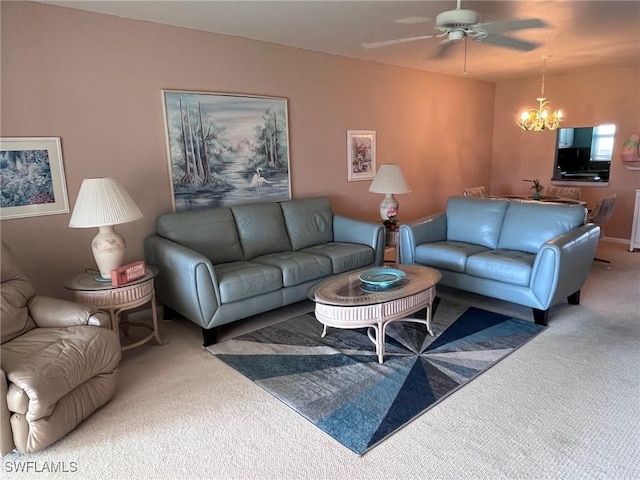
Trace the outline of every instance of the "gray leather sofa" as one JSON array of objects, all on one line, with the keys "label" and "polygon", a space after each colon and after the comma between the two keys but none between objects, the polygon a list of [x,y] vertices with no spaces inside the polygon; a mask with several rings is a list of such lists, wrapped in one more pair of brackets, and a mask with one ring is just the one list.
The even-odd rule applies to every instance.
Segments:
[{"label": "gray leather sofa", "polygon": [[157,233],[146,238],[144,243],[147,262],[160,268],[156,281],[156,291],[163,304],[201,327],[205,346],[216,342],[218,326],[306,299],[311,286],[330,276],[372,265],[382,265],[384,253],[384,229],[382,224],[369,223],[333,214],[327,197],[319,197],[279,202],[269,202],[169,213],[159,216],[156,221]]},{"label": "gray leather sofa", "polygon": [[400,227],[401,261],[406,264],[416,263],[438,269],[442,275],[441,284],[467,291],[531,307],[535,323],[547,325],[549,308],[566,297],[571,304],[579,304],[581,289],[591,268],[599,236],[599,227],[593,224],[585,224],[586,212],[585,207],[492,198],[452,197],[447,202],[446,211]]}]

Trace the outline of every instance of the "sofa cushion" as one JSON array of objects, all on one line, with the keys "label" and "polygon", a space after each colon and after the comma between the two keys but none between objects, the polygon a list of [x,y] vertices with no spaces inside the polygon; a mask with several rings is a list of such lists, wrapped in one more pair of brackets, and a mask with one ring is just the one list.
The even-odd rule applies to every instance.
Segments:
[{"label": "sofa cushion", "polygon": [[534,254],[519,251],[511,250],[496,249],[470,256],[467,260],[466,273],[473,276],[490,279],[506,283],[525,286],[529,285],[532,268],[535,258]]},{"label": "sofa cushion", "polygon": [[[7,399],[20,411],[28,405],[27,420],[32,421],[51,415],[57,402],[70,392],[97,375],[110,373],[116,369],[121,357],[120,343],[116,333],[103,328],[83,325],[63,328],[36,328],[2,345],[1,357],[2,367],[9,381],[14,385],[12,395]],[[28,398],[28,402],[24,402],[22,391]]]},{"label": "sofa cushion", "polygon": [[428,265],[434,268],[441,268],[452,271],[465,273],[467,260],[470,256],[489,250],[485,247],[470,243],[451,241],[439,241],[418,245],[415,249],[415,262],[421,264]]},{"label": "sofa cushion", "polygon": [[496,248],[499,238],[506,210],[509,205],[509,201],[500,199],[490,199],[475,197],[450,197],[447,203],[446,213],[447,221],[447,240],[476,244],[489,248]]},{"label": "sofa cushion", "polygon": [[585,220],[586,211],[583,207],[543,203],[514,201],[509,203],[498,245],[499,249],[518,250],[531,253],[537,253],[542,244],[583,224]]},{"label": "sofa cushion", "polygon": [[331,260],[332,268],[332,273],[336,274],[367,266],[372,265],[374,261],[374,252],[372,248],[368,246],[359,244],[343,242],[333,242],[325,244],[317,245],[301,250],[301,252],[310,253],[316,255],[321,255],[327,257]]},{"label": "sofa cushion", "polygon": [[327,197],[312,198],[286,201],[280,203],[292,248],[297,251],[304,248],[334,241],[333,230],[333,215],[331,211],[329,201]]},{"label": "sofa cushion", "polygon": [[243,254],[235,224],[234,218],[229,208],[221,207],[219,208],[208,208],[182,212],[176,212],[164,214],[158,217],[156,221],[157,233],[161,236],[198,252],[205,256],[214,264],[243,260]]},{"label": "sofa cushion", "polygon": [[282,273],[282,280],[284,287],[290,287],[331,275],[332,271],[332,264],[330,259],[323,256],[300,252],[282,252],[256,257],[252,259],[252,263],[261,263],[277,267]]},{"label": "sofa cushion", "polygon": [[280,205],[273,202],[260,203],[240,205],[231,207],[244,254],[245,261],[261,255],[291,250],[291,248]]},{"label": "sofa cushion", "polygon": [[221,303],[229,303],[237,301],[278,290],[283,287],[281,271],[274,267],[263,264],[242,261],[224,264],[214,265],[214,268],[218,282],[221,297],[220,299]]}]

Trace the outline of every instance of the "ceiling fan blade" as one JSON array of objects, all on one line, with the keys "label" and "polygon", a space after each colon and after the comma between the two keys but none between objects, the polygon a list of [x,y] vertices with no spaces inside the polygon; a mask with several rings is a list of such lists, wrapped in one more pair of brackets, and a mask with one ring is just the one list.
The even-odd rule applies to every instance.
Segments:
[{"label": "ceiling fan blade", "polygon": [[440,47],[436,53],[433,57],[435,59],[442,59],[446,58],[450,56],[453,50],[453,48],[457,42],[456,40],[445,40],[440,43]]},{"label": "ceiling fan blade", "polygon": [[362,43],[362,47],[366,49],[375,48],[405,43],[426,39],[433,38],[435,35],[427,35],[423,36],[411,37],[384,41],[364,43]]},{"label": "ceiling fan blade", "polygon": [[479,24],[478,23],[477,27],[484,30],[489,33],[496,33],[496,34],[519,30],[538,28],[544,28],[549,27],[547,23],[540,19],[534,18],[524,19],[501,21]]},{"label": "ceiling fan blade", "polygon": [[523,51],[531,51],[540,46],[540,44],[521,40],[499,35],[491,34],[484,36],[480,36],[473,38],[478,42],[491,44],[496,46]]}]

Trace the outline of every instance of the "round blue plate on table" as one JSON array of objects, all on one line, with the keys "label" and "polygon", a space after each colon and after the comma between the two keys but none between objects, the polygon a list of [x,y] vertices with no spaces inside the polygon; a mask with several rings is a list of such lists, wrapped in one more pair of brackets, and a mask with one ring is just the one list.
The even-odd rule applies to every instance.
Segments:
[{"label": "round blue plate on table", "polygon": [[380,288],[390,287],[404,279],[406,275],[404,271],[387,267],[383,268],[376,268],[368,270],[360,274],[359,279],[368,286],[374,286]]}]

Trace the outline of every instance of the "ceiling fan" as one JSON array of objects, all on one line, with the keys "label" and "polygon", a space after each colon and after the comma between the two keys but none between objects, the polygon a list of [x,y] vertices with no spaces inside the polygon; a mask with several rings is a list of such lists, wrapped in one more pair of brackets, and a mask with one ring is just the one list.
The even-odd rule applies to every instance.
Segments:
[{"label": "ceiling fan", "polygon": [[[445,11],[437,15],[434,28],[442,33],[367,43],[362,44],[363,48],[369,49],[433,38],[444,38],[434,58],[443,58],[447,56],[452,46],[459,40],[470,38],[476,41],[506,48],[522,51],[530,51],[536,49],[540,44],[502,35],[504,33],[512,31],[537,28],[545,28],[549,25],[541,19],[534,18],[526,19],[517,19],[486,23],[479,23],[480,15],[474,10],[461,9],[461,0],[457,0],[457,9]],[[410,21],[397,21],[401,23],[416,23],[416,17],[412,17]]]}]

